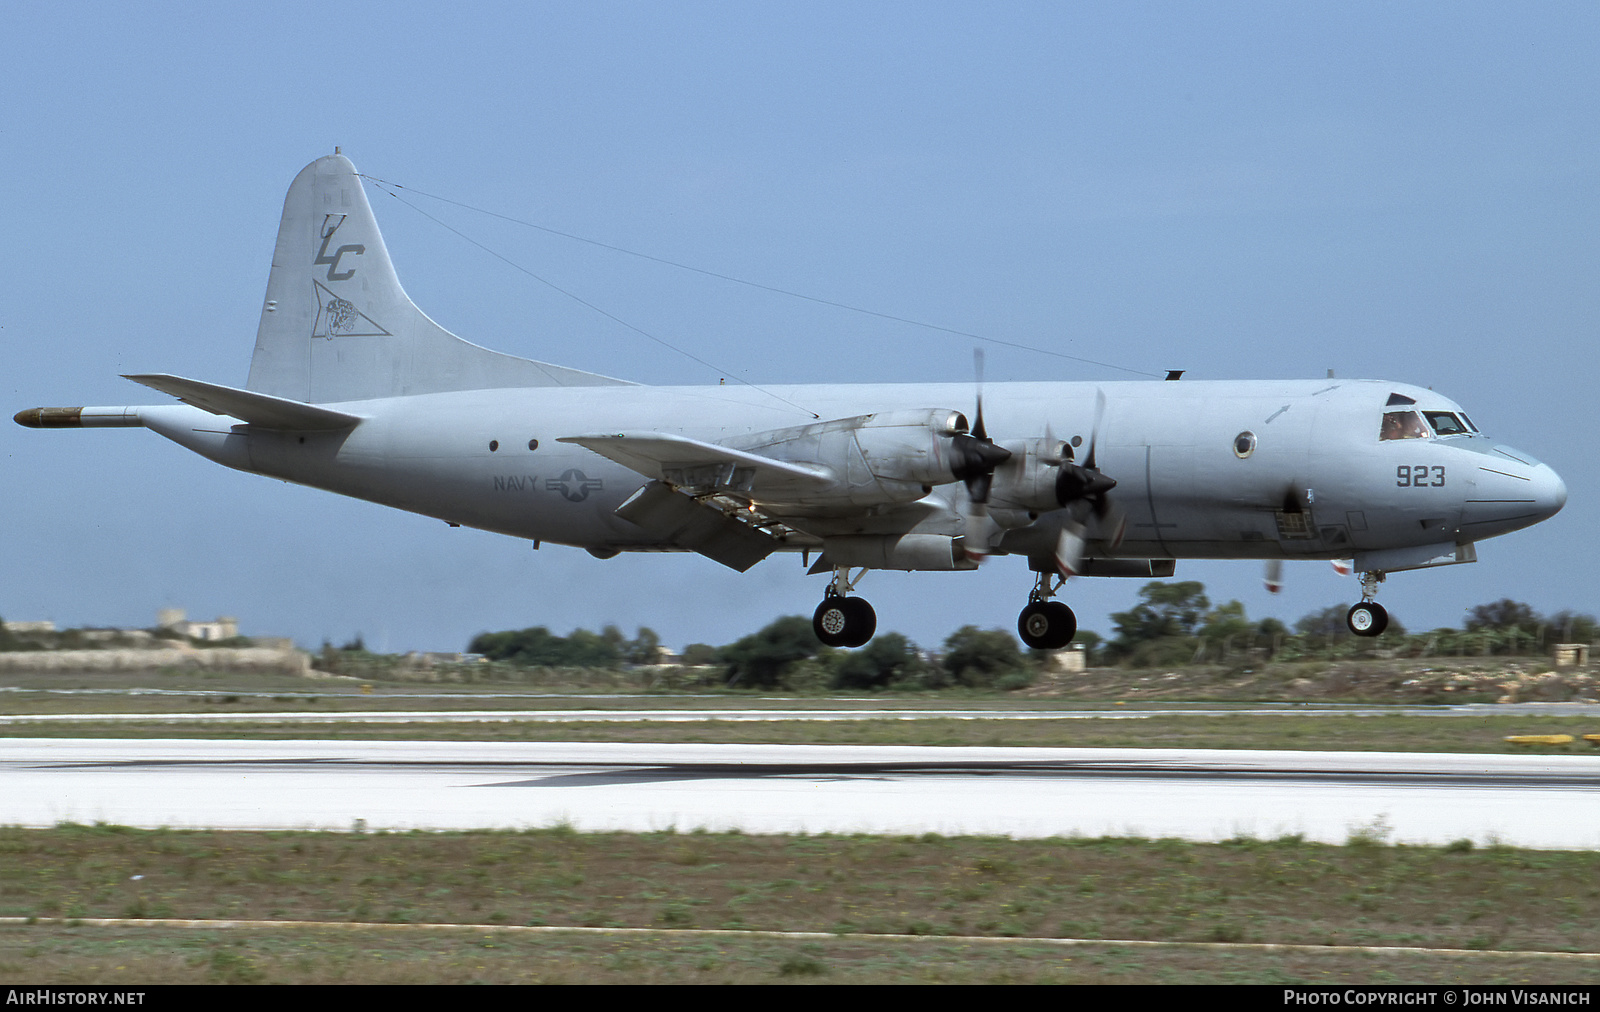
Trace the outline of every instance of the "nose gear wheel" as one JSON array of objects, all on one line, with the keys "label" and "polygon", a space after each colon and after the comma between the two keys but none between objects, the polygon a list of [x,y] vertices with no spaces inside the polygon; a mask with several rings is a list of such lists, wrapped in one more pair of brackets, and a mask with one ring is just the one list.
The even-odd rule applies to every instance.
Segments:
[{"label": "nose gear wheel", "polygon": [[1375,602],[1365,601],[1351,607],[1347,615],[1347,626],[1354,635],[1365,637],[1376,637],[1386,629],[1389,620],[1386,609]]},{"label": "nose gear wheel", "polygon": [[1387,627],[1389,620],[1387,610],[1373,600],[1386,575],[1383,571],[1375,570],[1361,573],[1362,600],[1350,608],[1347,614],[1347,626],[1354,635],[1371,638],[1380,635]]}]

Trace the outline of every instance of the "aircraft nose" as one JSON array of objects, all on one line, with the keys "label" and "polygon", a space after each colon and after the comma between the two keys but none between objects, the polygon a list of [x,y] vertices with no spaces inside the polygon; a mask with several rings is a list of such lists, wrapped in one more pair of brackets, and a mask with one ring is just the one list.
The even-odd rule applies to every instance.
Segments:
[{"label": "aircraft nose", "polygon": [[1547,465],[1541,464],[1536,468],[1532,477],[1536,507],[1542,520],[1557,514],[1564,506],[1567,500],[1567,488],[1557,473]]}]

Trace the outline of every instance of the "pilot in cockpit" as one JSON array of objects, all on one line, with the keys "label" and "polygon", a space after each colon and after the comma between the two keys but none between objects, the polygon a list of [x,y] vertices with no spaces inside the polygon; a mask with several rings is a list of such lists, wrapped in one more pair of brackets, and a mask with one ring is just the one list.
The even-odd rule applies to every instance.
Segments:
[{"label": "pilot in cockpit", "polygon": [[1416,411],[1392,411],[1384,413],[1380,441],[1417,438],[1426,438],[1431,434]]},{"label": "pilot in cockpit", "polygon": [[1468,436],[1478,431],[1467,415],[1441,411],[1429,411],[1399,410],[1384,413],[1380,435],[1380,441],[1433,437]]}]

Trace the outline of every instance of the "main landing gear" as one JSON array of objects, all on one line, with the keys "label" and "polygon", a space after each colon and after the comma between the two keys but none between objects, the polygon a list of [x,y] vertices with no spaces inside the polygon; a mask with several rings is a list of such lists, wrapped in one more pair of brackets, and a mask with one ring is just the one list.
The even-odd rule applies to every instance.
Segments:
[{"label": "main landing gear", "polygon": [[876,614],[866,599],[846,596],[865,573],[864,568],[853,581],[848,578],[848,570],[844,567],[837,567],[823,600],[814,613],[813,626],[815,634],[823,644],[833,647],[858,647],[867,643],[876,632]]},{"label": "main landing gear", "polygon": [[1362,600],[1350,608],[1347,614],[1347,626],[1354,635],[1365,637],[1375,637],[1381,634],[1387,627],[1389,620],[1387,611],[1373,600],[1377,593],[1378,585],[1384,581],[1386,574],[1380,570],[1361,573]]},{"label": "main landing gear", "polygon": [[1030,602],[1021,612],[1018,622],[1019,636],[1027,647],[1040,650],[1060,649],[1072,641],[1077,628],[1075,615],[1066,604],[1050,600],[1065,580],[1052,573],[1038,572],[1035,588],[1030,595]]},{"label": "main landing gear", "polygon": [[[876,633],[876,615],[869,603],[862,598],[848,596],[865,573],[864,568],[852,580],[846,567],[837,567],[822,602],[813,614],[813,629],[818,639],[827,646],[853,648],[865,645]],[[1018,632],[1024,644],[1033,649],[1052,650],[1066,647],[1075,636],[1077,627],[1076,616],[1066,604],[1050,600],[1066,579],[1053,573],[1040,572],[1029,603],[1021,612],[1018,622]]]}]

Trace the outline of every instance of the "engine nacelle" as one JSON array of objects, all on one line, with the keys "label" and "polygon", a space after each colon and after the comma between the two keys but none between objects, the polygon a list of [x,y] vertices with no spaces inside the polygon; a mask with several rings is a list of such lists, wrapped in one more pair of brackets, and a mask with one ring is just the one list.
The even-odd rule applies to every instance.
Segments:
[{"label": "engine nacelle", "polygon": [[903,535],[856,535],[824,538],[822,561],[830,565],[886,570],[925,571],[971,570],[977,568],[977,562],[966,554],[962,547],[962,538],[943,535],[914,533]]},{"label": "engine nacelle", "polygon": [[1010,507],[1036,512],[1050,512],[1064,505],[1060,485],[1062,473],[1061,461],[1070,458],[1071,450],[1059,441],[1040,438],[1016,444],[1004,444],[1013,456],[995,471],[990,501],[998,508]]},{"label": "engine nacelle", "polygon": [[1039,513],[1052,511],[1082,500],[1098,501],[1103,509],[1103,497],[1118,483],[1099,471],[1075,460],[1071,446],[1055,440],[1040,438],[1008,446],[1012,456],[996,470],[992,490],[992,500],[1000,508],[1010,507]]},{"label": "engine nacelle", "polygon": [[803,501],[789,504],[802,510],[826,511],[835,506],[865,506],[911,502],[923,498],[933,486],[955,481],[950,449],[953,436],[966,432],[967,418],[955,409],[915,409],[849,417],[756,434],[728,443],[737,448],[777,459],[825,469],[835,477],[837,485],[826,492],[808,491]]},{"label": "engine nacelle", "polygon": [[861,417],[855,431],[856,443],[870,473],[880,479],[929,486],[955,481],[949,450],[951,437],[967,431],[967,419],[961,412],[949,409],[924,409],[881,413]]}]

